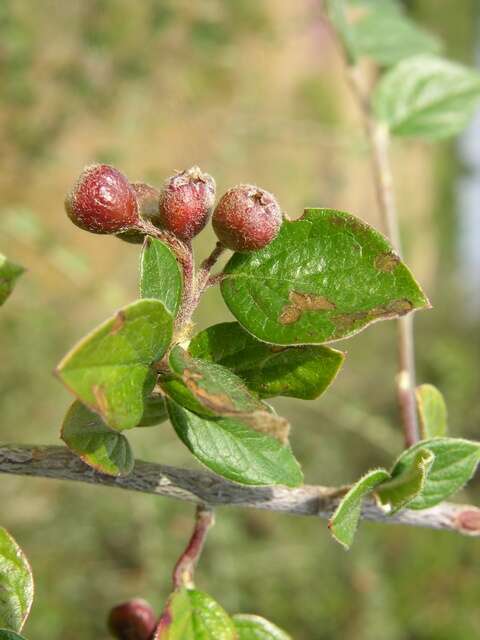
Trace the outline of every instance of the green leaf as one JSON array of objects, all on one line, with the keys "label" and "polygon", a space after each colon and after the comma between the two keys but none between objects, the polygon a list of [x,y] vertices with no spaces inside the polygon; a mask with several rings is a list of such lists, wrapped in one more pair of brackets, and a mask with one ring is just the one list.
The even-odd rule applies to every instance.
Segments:
[{"label": "green leaf", "polygon": [[376,487],[390,478],[389,473],[384,469],[377,469],[370,471],[354,484],[342,499],[328,523],[330,531],[335,539],[347,549],[352,545],[361,514],[362,503],[364,498],[373,491]]},{"label": "green leaf", "polygon": [[413,464],[419,450],[426,449],[434,455],[434,460],[422,492],[407,506],[411,509],[425,509],[436,505],[462,488],[474,474],[480,459],[480,443],[461,439],[447,438],[435,438],[430,440],[424,440],[416,444],[401,454],[394,465],[391,475],[393,480],[401,475]]},{"label": "green leaf", "polygon": [[368,56],[381,65],[388,66],[398,63],[405,58],[421,54],[429,54],[438,53],[441,48],[440,42],[437,38],[421,29],[408,17],[398,3],[385,0],[349,0],[347,13],[351,40],[357,57]]},{"label": "green leaf", "polygon": [[166,311],[164,305],[159,300],[139,300],[125,307],[78,343],[65,357],[59,365],[56,372],[64,384],[77,396],[80,401],[99,414],[109,426],[120,430],[135,427],[142,418],[144,404],[145,386],[151,384],[151,364],[163,356],[171,341],[173,326],[172,316]]},{"label": "green leaf", "polygon": [[232,616],[238,636],[237,640],[291,640],[290,636],[275,625],[263,618],[259,616],[247,614],[239,614]]},{"label": "green leaf", "polygon": [[416,387],[416,397],[422,435],[424,439],[446,436],[447,432],[447,410],[445,401],[441,392],[435,386],[428,384],[424,384]]},{"label": "green leaf", "polygon": [[0,640],[25,640],[25,638],[17,633],[7,629],[0,629]]},{"label": "green leaf", "polygon": [[194,358],[180,347],[176,346],[171,350],[169,362],[174,375],[168,375],[159,378],[159,384],[166,394],[182,406],[204,417],[213,417],[222,416],[235,418],[262,432],[266,432],[276,436],[283,442],[287,441],[289,428],[288,422],[283,418],[277,416],[269,406],[263,403],[249,391],[242,380],[228,369],[214,363]]},{"label": "green leaf", "polygon": [[420,448],[412,459],[410,465],[406,465],[401,473],[392,480],[382,483],[376,492],[379,500],[382,505],[388,507],[390,513],[394,513],[408,505],[418,496],[422,493],[428,480],[428,475],[432,467],[434,460],[434,455],[430,450],[426,449]]},{"label": "green leaf", "polygon": [[17,631],[21,630],[29,614],[33,599],[33,578],[29,564],[24,554],[16,542],[5,529],[0,528],[0,626]]},{"label": "green leaf", "polygon": [[144,404],[144,408],[142,417],[137,427],[146,427],[155,426],[167,420],[168,418],[168,414],[165,402],[165,397],[162,395],[155,394],[145,399]]},{"label": "green leaf", "polygon": [[376,117],[388,127],[392,133],[398,136],[410,136],[433,140],[445,138],[455,135],[463,130],[472,116],[480,98],[480,75],[472,69],[430,55],[414,56],[403,61],[387,73],[380,81],[374,93],[373,103]]},{"label": "green leaf", "polygon": [[287,396],[313,400],[323,393],[335,377],[344,360],[344,353],[327,347],[315,346],[279,348],[257,340],[243,329],[237,322],[214,325],[196,335],[190,343],[189,350],[194,357],[219,364],[232,370],[244,381],[248,388],[255,392],[263,399],[277,396]]},{"label": "green leaf", "polygon": [[177,260],[171,249],[159,240],[147,236],[143,247],[140,270],[140,294],[142,298],[158,299],[162,302],[169,313],[175,318],[178,311],[182,297],[183,281],[181,270]]},{"label": "green leaf", "polygon": [[238,640],[233,622],[221,606],[206,593],[196,590],[180,589],[173,593],[168,601],[153,640]]},{"label": "green leaf", "polygon": [[127,438],[117,431],[106,426],[99,415],[92,412],[78,401],[75,401],[68,411],[64,420],[61,436],[67,447],[75,453],[87,464],[99,472],[116,477],[128,475],[134,467],[134,457]]},{"label": "green leaf", "polygon": [[260,340],[276,344],[317,344],[349,337],[375,321],[397,317],[413,310],[428,306],[428,301],[408,269],[400,260],[384,237],[365,223],[346,213],[325,209],[308,209],[302,218],[293,222],[285,221],[277,238],[263,250],[247,254],[234,254],[225,267],[225,277],[221,284],[221,291],[227,305],[241,325]]},{"label": "green leaf", "polygon": [[13,290],[16,281],[24,271],[24,268],[16,264],[9,261],[4,255],[0,254],[0,307],[7,299]]},{"label": "green leaf", "polygon": [[271,485],[282,484],[293,487],[301,485],[304,479],[300,467],[288,445],[283,445],[274,437],[260,433],[235,420],[224,418],[206,420],[168,399],[167,406],[171,422],[178,436],[200,462],[219,475],[239,483],[253,485]]},{"label": "green leaf", "polygon": [[176,377],[172,379],[159,382],[163,389],[180,404],[195,412],[208,416],[223,415],[231,415],[235,413],[251,413],[257,411],[264,410],[265,406],[249,391],[241,379],[225,367],[193,357],[178,345],[172,349],[169,359],[169,364]]}]

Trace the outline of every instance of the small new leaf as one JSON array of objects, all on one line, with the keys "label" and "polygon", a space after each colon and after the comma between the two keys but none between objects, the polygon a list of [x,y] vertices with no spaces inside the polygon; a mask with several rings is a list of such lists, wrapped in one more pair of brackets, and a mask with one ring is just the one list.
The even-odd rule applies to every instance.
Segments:
[{"label": "small new leaf", "polygon": [[170,597],[165,608],[154,636],[154,640],[238,640],[236,631],[232,620],[220,605],[207,594],[197,590],[180,589],[174,592]]},{"label": "small new leaf", "polygon": [[201,417],[170,400],[166,400],[171,422],[178,436],[200,462],[217,474],[236,482],[249,485],[275,485],[282,484],[292,487],[302,485],[303,475],[300,467],[288,445],[283,445],[275,437],[261,433],[250,428],[240,421],[227,418],[207,419]]},{"label": "small new leaf", "polygon": [[233,619],[238,636],[237,640],[292,640],[290,636],[274,624],[259,616],[247,614],[238,614],[233,616]]},{"label": "small new leaf", "polygon": [[78,401],[75,401],[67,412],[62,428],[61,436],[67,447],[75,453],[87,464],[99,472],[116,477],[129,475],[134,466],[134,457],[127,438],[118,431],[107,427],[99,415],[91,411]]},{"label": "small new leaf", "polygon": [[416,397],[421,430],[423,439],[428,439],[436,437],[442,437],[447,435],[447,407],[442,393],[435,387],[429,384],[424,384],[416,387]]},{"label": "small new leaf", "polygon": [[424,138],[428,140],[436,140],[450,137],[459,133],[463,130],[471,118],[480,98],[480,75],[473,70],[452,62],[430,55],[421,55],[406,59],[388,72],[380,81],[375,91],[373,101],[374,109],[377,119],[385,124],[394,135]]},{"label": "small new leaf", "polygon": [[405,473],[413,465],[419,450],[428,450],[433,454],[434,459],[422,491],[407,505],[411,509],[424,509],[434,506],[458,491],[471,479],[480,460],[480,443],[474,442],[462,439],[446,438],[436,438],[429,440],[423,440],[401,454],[394,465],[391,475],[394,480]]},{"label": "small new leaf", "polygon": [[33,599],[33,578],[29,564],[24,554],[16,542],[5,529],[0,528],[0,626],[15,631],[21,631],[30,611]]},{"label": "small new leaf", "polygon": [[4,255],[0,254],[0,307],[7,299],[13,290],[17,279],[21,276],[24,271],[24,268],[16,264],[9,261]]},{"label": "small new leaf", "polygon": [[409,466],[405,466],[401,474],[397,475],[394,479],[381,484],[376,491],[380,504],[388,509],[389,513],[394,513],[403,508],[409,506],[412,501],[423,492],[428,481],[428,475],[432,467],[434,460],[434,455],[431,450],[420,448],[412,459]]},{"label": "small new leaf", "polygon": [[314,399],[321,395],[335,378],[344,360],[344,354],[337,350],[320,346],[308,346],[280,348],[257,340],[243,329],[237,322],[225,323],[212,326],[196,335],[189,344],[189,352],[195,357],[219,364],[230,369],[240,377],[248,387],[262,398],[269,398],[279,396],[286,396],[304,399]]},{"label": "small new leaf", "polygon": [[308,209],[300,220],[285,221],[277,238],[263,250],[247,254],[234,254],[225,267],[221,290],[225,303],[243,327],[261,341],[282,345],[315,344],[334,341],[351,336],[375,321],[398,317],[412,311],[428,306],[428,301],[408,269],[394,252],[387,240],[371,227],[349,214],[327,209]]},{"label": "small new leaf", "polygon": [[390,474],[384,469],[376,469],[369,472],[353,485],[342,499],[329,521],[328,526],[334,538],[348,550],[353,542],[360,518],[363,499],[375,489],[376,487],[390,478]]},{"label": "small new leaf", "polygon": [[81,402],[100,415],[108,426],[120,430],[135,427],[143,417],[145,386],[152,385],[151,364],[163,356],[171,341],[174,321],[160,300],[138,300],[125,307],[78,343],[65,357],[59,365],[56,372],[62,381],[78,398]]},{"label": "small new leaf", "polygon": [[158,239],[146,236],[141,257],[140,274],[140,294],[142,298],[158,299],[162,302],[169,313],[175,318],[178,311],[181,300],[183,285],[182,274],[177,259],[170,249]]}]

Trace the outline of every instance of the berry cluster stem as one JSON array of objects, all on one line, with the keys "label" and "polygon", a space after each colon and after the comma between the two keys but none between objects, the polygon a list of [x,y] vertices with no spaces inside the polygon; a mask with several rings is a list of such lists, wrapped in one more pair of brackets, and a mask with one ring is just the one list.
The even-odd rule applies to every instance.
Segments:
[{"label": "berry cluster stem", "polygon": [[[359,68],[351,62],[333,25],[327,20],[336,45],[344,61],[350,88],[363,117],[365,131],[370,144],[371,160],[377,201],[387,235],[398,254],[402,255],[398,213],[395,196],[393,177],[389,152],[390,138],[388,130],[377,121],[372,113],[370,91],[366,86],[366,79]],[[413,319],[411,314],[397,319],[398,369],[396,381],[397,398],[401,415],[406,446],[409,447],[419,439],[419,432],[415,394],[416,377],[415,372],[415,357]]]},{"label": "berry cluster stem", "polygon": [[214,514],[212,509],[204,505],[199,505],[196,510],[195,523],[192,535],[186,548],[181,555],[175,566],[173,573],[173,586],[175,590],[183,587],[191,589],[194,588],[194,572],[204,546],[209,529],[214,525]]}]

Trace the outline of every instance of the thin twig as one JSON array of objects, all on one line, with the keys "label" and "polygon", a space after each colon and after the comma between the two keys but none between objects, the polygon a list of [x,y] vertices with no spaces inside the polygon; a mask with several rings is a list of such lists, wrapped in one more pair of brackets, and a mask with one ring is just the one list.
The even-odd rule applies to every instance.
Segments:
[{"label": "thin twig", "polygon": [[[388,130],[376,121],[371,108],[370,91],[366,87],[365,79],[359,68],[351,65],[336,31],[331,23],[327,20],[336,45],[344,61],[349,86],[362,114],[366,134],[369,141],[375,188],[379,208],[387,235],[398,255],[402,255],[398,216],[389,151],[390,138]],[[410,314],[397,319],[398,371],[396,379],[397,397],[401,414],[406,447],[411,446],[419,439],[419,433],[415,394],[416,379],[413,322],[413,316]]]},{"label": "thin twig", "polygon": [[219,259],[226,250],[226,247],[219,241],[218,241],[211,253],[201,264],[198,270],[197,281],[196,283],[197,295],[200,296],[204,289],[208,286],[210,286],[209,282],[213,279],[210,275],[211,271]]},{"label": "thin twig", "polygon": [[[209,473],[176,468],[169,466],[137,461],[133,472],[124,478],[114,478],[96,472],[65,447],[57,446],[26,446],[0,445],[0,473],[74,481],[107,486],[142,492],[210,506],[234,506],[324,518],[329,518],[339,503],[339,488],[307,485],[297,488],[290,488],[282,486],[252,487],[236,484]],[[469,535],[480,535],[480,509],[467,505],[460,505],[444,502],[433,508],[419,511],[405,509],[389,516],[377,506],[374,499],[365,501],[362,513],[363,519],[387,523],[401,524],[434,529],[443,529]]]},{"label": "thin twig", "polygon": [[184,587],[194,589],[194,572],[204,546],[209,529],[214,525],[214,514],[212,509],[202,504],[197,506],[196,512],[194,529],[188,545],[180,557],[173,571],[173,586],[175,590]]}]

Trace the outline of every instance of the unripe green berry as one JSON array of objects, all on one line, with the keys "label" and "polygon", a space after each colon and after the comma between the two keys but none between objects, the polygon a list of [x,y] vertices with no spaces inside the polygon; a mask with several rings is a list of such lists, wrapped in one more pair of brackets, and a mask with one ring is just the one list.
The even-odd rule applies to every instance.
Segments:
[{"label": "unripe green berry", "polygon": [[[148,184],[140,182],[130,183],[136,196],[140,217],[145,220],[157,226],[160,224],[159,213],[159,209],[160,191],[156,188]],[[129,231],[118,234],[119,238],[127,242],[135,244],[142,244],[144,240],[144,234],[138,231]]]},{"label": "unripe green berry", "polygon": [[198,234],[207,224],[215,198],[215,181],[211,176],[201,171],[198,167],[195,166],[187,170],[178,172],[167,180],[162,191],[159,207],[159,216],[161,226],[175,234],[180,239],[188,241]]},{"label": "unripe green berry", "polygon": [[152,608],[149,603],[141,599],[132,599],[113,608],[110,612],[108,620],[108,626],[110,631],[117,640],[150,640],[156,626],[156,617]]},{"label": "unripe green berry", "polygon": [[252,185],[238,185],[225,193],[216,206],[212,221],[214,230],[218,238],[227,248],[239,252],[247,252],[261,249],[266,246],[275,238],[279,231],[282,223],[282,214],[279,204],[271,193]]},{"label": "unripe green berry", "polygon": [[74,224],[83,229],[93,233],[102,234],[113,234],[128,230],[137,225],[139,221],[138,207],[135,193],[126,176],[112,166],[101,164],[97,164],[86,167],[78,179],[72,190],[66,197],[65,206],[68,215]]}]

